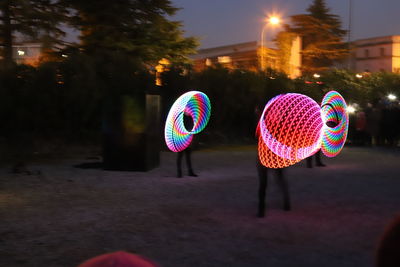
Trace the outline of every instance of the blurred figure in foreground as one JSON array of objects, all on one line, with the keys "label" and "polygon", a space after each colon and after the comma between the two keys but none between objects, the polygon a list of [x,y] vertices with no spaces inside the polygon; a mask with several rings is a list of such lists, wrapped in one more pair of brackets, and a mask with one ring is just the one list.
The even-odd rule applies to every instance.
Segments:
[{"label": "blurred figure in foreground", "polygon": [[378,244],[376,254],[375,267],[400,267],[400,216],[397,216],[386,228]]},{"label": "blurred figure in foreground", "polygon": [[100,255],[90,259],[80,264],[78,267],[159,267],[154,263],[140,256],[122,251]]}]

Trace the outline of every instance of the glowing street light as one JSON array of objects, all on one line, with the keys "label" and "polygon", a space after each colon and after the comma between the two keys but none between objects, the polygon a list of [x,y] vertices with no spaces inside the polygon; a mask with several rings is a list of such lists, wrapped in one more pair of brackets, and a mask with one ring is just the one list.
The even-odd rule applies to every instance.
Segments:
[{"label": "glowing street light", "polygon": [[315,78],[319,78],[322,76],[320,74],[316,73],[314,73],[313,76]]},{"label": "glowing street light", "polygon": [[349,105],[348,107],[347,105],[346,111],[350,114],[351,114],[355,113],[356,109],[354,106]]},{"label": "glowing street light", "polygon": [[393,94],[390,94],[386,97],[391,101],[393,101],[397,99],[397,96]]},{"label": "glowing street light", "polygon": [[355,75],[357,79],[358,77],[359,79],[363,78],[363,75],[361,74],[356,73],[358,74]]},{"label": "glowing street light", "polygon": [[25,55],[25,51],[21,50],[18,50],[17,52],[19,56],[24,56]]},{"label": "glowing street light", "polygon": [[266,23],[263,27],[261,33],[261,51],[260,62],[261,70],[263,71],[265,70],[264,53],[264,32],[267,27],[267,26],[271,25],[272,26],[277,26],[280,24],[281,20],[278,16],[274,15],[271,16],[270,15],[266,21]]},{"label": "glowing street light", "polygon": [[280,24],[280,18],[276,16],[271,16],[269,19],[269,23],[272,25],[276,25]]}]

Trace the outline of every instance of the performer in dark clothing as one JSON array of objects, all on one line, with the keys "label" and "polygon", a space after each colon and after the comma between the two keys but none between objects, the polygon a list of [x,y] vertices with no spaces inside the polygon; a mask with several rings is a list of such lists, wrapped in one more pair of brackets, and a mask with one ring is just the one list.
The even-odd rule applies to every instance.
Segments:
[{"label": "performer in dark clothing", "polygon": [[[257,168],[259,179],[259,183],[258,196],[259,200],[258,209],[258,217],[264,217],[265,213],[265,202],[266,192],[268,181],[268,172],[271,172],[271,169],[275,171],[277,175],[276,177],[276,181],[282,193],[283,199],[283,209],[287,211],[291,210],[290,198],[288,186],[288,183],[284,176],[283,168],[272,169],[267,167],[262,164],[259,157],[257,157]],[[260,133],[259,134],[259,129],[257,126],[256,136],[258,137]]]},{"label": "performer in dark clothing", "polygon": [[[258,210],[257,217],[265,217],[265,203],[266,193],[268,181],[268,172],[271,172],[271,169],[275,171],[277,175],[276,177],[276,181],[282,193],[283,197],[283,209],[287,211],[291,210],[290,198],[288,186],[288,183],[284,176],[283,172],[283,168],[273,169],[265,167],[260,161],[260,159],[257,155],[257,169],[259,178],[258,201],[259,199],[258,206]],[[257,124],[261,115],[261,108],[257,107],[255,109],[255,113]],[[257,126],[255,136],[257,140],[260,136],[260,129],[258,125]]]},{"label": "performer in dark clothing", "polygon": [[321,150],[317,150],[319,151],[317,152],[313,155],[312,155],[307,158],[306,157],[307,168],[312,168],[313,166],[312,162],[312,158],[315,157],[315,160],[316,166],[320,167],[324,167],[326,166],[323,162],[322,164],[321,157]]},{"label": "performer in dark clothing", "polygon": [[191,149],[192,148],[188,147],[186,149],[182,151],[177,153],[177,177],[180,178],[182,177],[182,159],[184,154],[185,154],[186,162],[189,176],[197,177],[198,175],[195,174],[192,167],[191,158]]},{"label": "performer in dark clothing", "polygon": [[[268,171],[273,169],[268,168],[262,165],[258,159],[257,162],[257,167],[259,179],[259,188],[258,195],[259,199],[258,210],[258,217],[264,217],[265,213],[265,201],[267,185]],[[283,168],[275,169],[277,175],[276,177],[276,181],[282,193],[283,199],[283,210],[287,211],[291,210],[290,196],[289,194],[288,183],[284,176],[283,172]]]},{"label": "performer in dark clothing", "polygon": [[[185,155],[188,172],[188,175],[193,177],[197,177],[198,175],[194,173],[192,166],[191,157],[191,148],[192,144],[191,144],[185,149],[177,153],[177,177],[180,178],[182,177],[182,160],[184,153]],[[184,116],[184,124],[186,129],[192,129],[193,127],[193,118],[185,113]]]}]

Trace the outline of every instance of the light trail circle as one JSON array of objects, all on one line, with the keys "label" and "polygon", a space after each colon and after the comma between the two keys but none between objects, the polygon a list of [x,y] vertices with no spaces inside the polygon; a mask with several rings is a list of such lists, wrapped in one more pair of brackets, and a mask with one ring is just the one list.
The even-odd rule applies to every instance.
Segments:
[{"label": "light trail circle", "polygon": [[[206,126],[209,120],[211,113],[211,106],[210,101],[206,94],[199,91],[190,91],[180,96],[174,103],[169,111],[165,125],[164,135],[166,143],[169,149],[174,152],[180,152],[187,148],[191,142],[194,134],[201,132]],[[193,121],[193,127],[190,129],[186,129],[184,122],[184,114],[191,117]]]},{"label": "light trail circle", "polygon": [[283,158],[291,160],[301,160],[316,152],[320,146],[320,131],[322,127],[322,123],[320,109],[319,105],[312,99],[304,95],[291,93],[289,94],[279,95],[268,102],[261,117],[260,128],[262,137],[265,143],[272,152]]},{"label": "light trail circle", "polygon": [[339,154],[343,147],[345,143],[347,137],[349,120],[347,111],[347,107],[346,103],[344,99],[338,92],[334,91],[329,91],[324,97],[321,103],[322,114],[322,118],[324,122],[321,150],[327,157],[334,157]]}]

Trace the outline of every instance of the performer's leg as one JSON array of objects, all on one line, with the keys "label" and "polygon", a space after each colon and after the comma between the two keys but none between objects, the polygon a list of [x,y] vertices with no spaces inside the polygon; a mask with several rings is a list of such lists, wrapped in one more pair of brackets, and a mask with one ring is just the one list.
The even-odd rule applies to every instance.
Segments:
[{"label": "performer's leg", "polygon": [[321,158],[321,150],[318,150],[317,154],[316,152],[315,154],[316,166],[323,167],[327,166],[326,165],[322,163]]},{"label": "performer's leg", "polygon": [[258,197],[259,201],[258,206],[258,217],[264,217],[265,213],[265,201],[267,185],[267,170],[269,170],[258,161],[257,164],[257,168],[259,179],[259,184]]},{"label": "performer's leg", "polygon": [[310,156],[306,158],[307,169],[308,168],[312,168],[312,157],[314,156]]},{"label": "performer's leg", "polygon": [[283,169],[281,168],[282,169],[277,169],[277,175],[276,180],[279,186],[283,196],[283,209],[287,211],[289,211],[291,208],[290,198],[288,186],[288,183],[283,174]]},{"label": "performer's leg", "polygon": [[182,151],[177,153],[177,177],[180,178],[182,177],[182,159],[184,151]]},{"label": "performer's leg", "polygon": [[185,151],[186,160],[188,171],[188,175],[191,176],[197,177],[197,176],[194,172],[192,167],[191,156],[191,149],[189,148],[188,147]]}]

